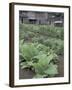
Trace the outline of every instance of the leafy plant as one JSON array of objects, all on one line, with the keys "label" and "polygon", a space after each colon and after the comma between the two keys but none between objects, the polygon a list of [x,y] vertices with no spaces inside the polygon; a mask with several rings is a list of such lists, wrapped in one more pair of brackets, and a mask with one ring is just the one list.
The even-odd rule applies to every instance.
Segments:
[{"label": "leafy plant", "polygon": [[55,51],[55,53],[59,54],[63,54],[64,48],[64,41],[60,39],[52,38],[50,38],[46,40],[45,39],[44,43],[47,47],[48,46]]},{"label": "leafy plant", "polygon": [[[34,78],[38,78],[41,77],[39,78],[43,77],[54,76],[57,74],[58,74],[57,66],[54,62],[56,59],[57,61],[57,55],[53,52],[54,51],[50,49],[50,48],[38,43],[23,43],[23,41],[20,42],[20,58],[21,60],[21,57],[23,57],[22,61],[20,60],[20,63],[22,69],[28,68],[32,70],[34,70],[32,71],[36,73],[35,74]],[[50,67],[51,65],[52,67],[53,68]],[[52,72],[50,72],[51,69]]]}]

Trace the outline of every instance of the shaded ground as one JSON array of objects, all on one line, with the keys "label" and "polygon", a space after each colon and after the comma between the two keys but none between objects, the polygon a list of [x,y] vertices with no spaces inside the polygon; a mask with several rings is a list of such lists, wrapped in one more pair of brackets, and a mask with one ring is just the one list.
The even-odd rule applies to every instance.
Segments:
[{"label": "shaded ground", "polygon": [[27,69],[21,69],[21,66],[19,69],[20,74],[19,72],[19,79],[28,79],[33,78],[34,74],[33,72]]},{"label": "shaded ground", "polygon": [[58,67],[59,72],[58,76],[61,77],[65,76],[64,75],[64,57],[63,56],[59,56],[59,60]]}]

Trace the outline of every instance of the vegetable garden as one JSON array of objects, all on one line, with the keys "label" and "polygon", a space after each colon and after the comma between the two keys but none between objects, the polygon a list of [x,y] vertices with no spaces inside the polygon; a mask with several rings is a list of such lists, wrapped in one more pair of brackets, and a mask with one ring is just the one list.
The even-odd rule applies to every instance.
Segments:
[{"label": "vegetable garden", "polygon": [[[46,25],[30,24],[20,24],[19,31],[19,55],[20,63],[19,61],[20,65],[20,79],[29,78],[45,78],[56,77],[60,76],[61,72],[60,74],[61,71],[58,71],[62,68],[63,70],[63,64],[61,67],[60,62],[63,62],[63,60],[60,60],[64,53],[64,32],[63,27],[55,27],[50,25]],[[22,72],[22,77],[21,75]],[[63,77],[63,72],[62,75]]]}]

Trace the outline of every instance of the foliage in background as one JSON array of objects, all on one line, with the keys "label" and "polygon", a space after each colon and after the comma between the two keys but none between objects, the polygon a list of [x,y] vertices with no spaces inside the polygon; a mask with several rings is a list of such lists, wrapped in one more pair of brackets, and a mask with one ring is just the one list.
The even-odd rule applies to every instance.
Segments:
[{"label": "foliage in background", "polygon": [[46,25],[40,25],[26,24],[21,24],[20,27],[20,40],[24,40],[26,42],[38,42],[45,45],[50,47],[52,49],[58,54],[63,54],[64,42],[63,38],[64,40],[64,32],[63,27],[54,27]]}]

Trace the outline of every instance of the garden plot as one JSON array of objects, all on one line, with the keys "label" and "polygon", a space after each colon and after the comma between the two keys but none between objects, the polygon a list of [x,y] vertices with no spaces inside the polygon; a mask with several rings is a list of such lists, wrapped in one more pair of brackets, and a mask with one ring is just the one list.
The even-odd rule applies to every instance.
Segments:
[{"label": "garden plot", "polygon": [[19,77],[20,79],[37,78],[45,78],[58,77],[62,77],[64,76],[63,72],[64,74],[64,54],[63,56],[64,52],[64,32],[63,27],[57,27],[49,25],[45,25],[31,24],[20,24],[19,31],[19,52],[20,56],[19,54],[20,63],[19,61],[20,69]]}]

